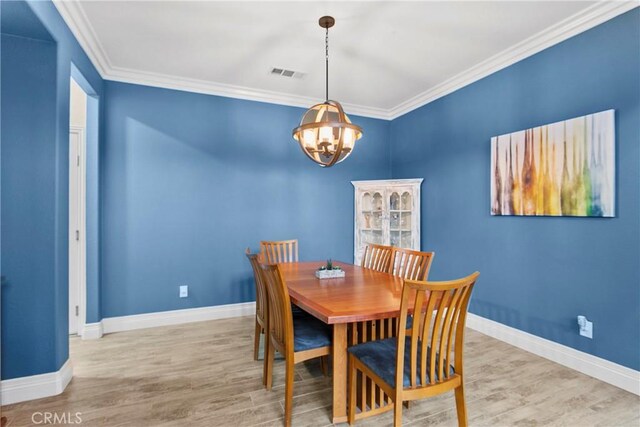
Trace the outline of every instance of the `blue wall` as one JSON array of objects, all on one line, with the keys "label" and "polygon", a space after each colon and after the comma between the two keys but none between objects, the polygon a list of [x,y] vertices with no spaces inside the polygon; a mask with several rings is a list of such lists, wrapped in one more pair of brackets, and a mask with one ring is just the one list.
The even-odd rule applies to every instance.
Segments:
[{"label": "blue wall", "polygon": [[[470,309],[475,313],[636,369],[640,368],[640,269],[640,207],[639,14],[637,9],[390,122],[351,117],[366,130],[353,158],[326,171],[308,161],[291,137],[291,130],[300,119],[303,109],[111,82],[104,83],[50,2],[1,2],[3,34],[2,39],[2,241],[2,275],[6,275],[2,301],[2,379],[55,371],[68,359],[68,273],[67,269],[69,77],[73,63],[100,102],[91,102],[90,109],[102,109],[100,130],[91,133],[88,156],[92,165],[88,206],[95,214],[88,225],[88,322],[107,317],[254,300],[249,264],[242,254],[247,245],[256,250],[259,239],[299,238],[301,259],[351,259],[353,248],[353,189],[349,180],[423,177],[423,248],[437,251],[431,278],[438,279],[457,277],[477,269],[483,272]],[[611,108],[616,109],[617,155],[617,218],[607,219],[490,217],[489,212],[489,141],[492,136]],[[594,321],[594,341],[577,336],[575,315],[584,314]],[[178,285],[190,285],[190,298],[178,299]]]},{"label": "blue wall", "polygon": [[[325,170],[308,160],[291,136],[291,130],[300,122],[304,109],[106,81],[105,94],[107,100],[105,114],[102,262],[102,313],[104,317],[242,302],[254,300],[254,288],[249,264],[243,254],[247,246],[257,250],[259,240],[300,239],[300,258],[308,260],[332,258],[351,261],[353,252],[353,188],[349,180],[387,178],[391,175],[388,148],[389,121],[351,117],[367,130],[353,156],[343,163]],[[178,299],[178,285],[189,285],[189,298]]]},{"label": "blue wall", "polygon": [[54,283],[55,261],[55,225],[52,213],[55,205],[55,163],[50,160],[55,157],[55,95],[56,43],[3,34],[1,39],[2,65],[1,73],[2,133],[2,275],[7,278],[2,290],[2,368],[3,378],[28,375],[56,370],[55,359],[51,357],[55,351],[55,290]]},{"label": "blue wall", "polygon": [[[640,369],[640,144],[640,10],[636,9],[557,45],[399,118],[391,122],[393,178],[423,177],[422,246],[437,253],[430,277],[435,280],[455,278],[478,270],[482,273],[469,310],[473,313],[635,369]],[[617,217],[612,219],[568,218],[490,217],[490,137],[600,111],[616,109]],[[584,314],[594,322],[594,340],[578,336],[576,321],[577,314]]]},{"label": "blue wall", "polygon": [[2,274],[6,280],[2,290],[2,380],[58,370],[68,358],[68,143],[69,121],[69,82],[72,61],[100,97],[102,90],[102,80],[51,2],[4,2],[0,3],[2,10],[2,108],[2,205]]}]

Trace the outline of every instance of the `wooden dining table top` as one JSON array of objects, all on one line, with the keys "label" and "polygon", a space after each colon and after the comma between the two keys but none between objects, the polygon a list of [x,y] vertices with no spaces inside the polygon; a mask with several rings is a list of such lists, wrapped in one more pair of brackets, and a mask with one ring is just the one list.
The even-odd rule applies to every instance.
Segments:
[{"label": "wooden dining table top", "polygon": [[292,302],[313,315],[327,324],[348,323],[395,317],[399,317],[403,283],[402,279],[389,274],[338,261],[333,262],[333,266],[340,266],[345,272],[345,278],[317,279],[315,273],[318,267],[326,263],[322,261],[310,261],[278,264],[285,283],[287,285]]}]

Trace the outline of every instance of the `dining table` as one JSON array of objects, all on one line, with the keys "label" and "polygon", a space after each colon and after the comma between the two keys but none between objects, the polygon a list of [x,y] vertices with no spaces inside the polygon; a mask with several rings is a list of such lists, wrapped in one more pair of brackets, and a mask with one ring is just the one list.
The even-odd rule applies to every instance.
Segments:
[{"label": "dining table", "polygon": [[333,399],[333,423],[347,422],[347,362],[348,330],[354,330],[353,325],[363,322],[375,321],[381,319],[394,319],[399,316],[403,282],[399,277],[343,262],[334,261],[333,265],[338,266],[346,273],[344,278],[319,279],[314,275],[319,266],[324,265],[323,261],[282,263],[278,265],[292,302],[299,307],[325,323],[332,326],[333,334],[332,349]]}]

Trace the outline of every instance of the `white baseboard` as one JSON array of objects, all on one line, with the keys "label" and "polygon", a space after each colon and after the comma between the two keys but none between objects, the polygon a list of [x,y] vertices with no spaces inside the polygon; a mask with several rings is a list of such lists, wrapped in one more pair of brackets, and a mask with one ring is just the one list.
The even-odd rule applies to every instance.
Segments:
[{"label": "white baseboard", "polygon": [[73,368],[70,360],[67,360],[64,364],[58,371],[54,372],[12,379],[4,380],[0,381],[0,401],[1,405],[6,405],[36,399],[58,395],[63,392],[71,380],[73,375]]},{"label": "white baseboard", "polygon": [[[242,303],[198,308],[107,318],[103,319],[101,322],[85,324],[81,333],[82,339],[99,339],[104,333],[108,333],[163,326],[251,315],[255,315],[255,302]],[[5,405],[57,395],[63,392],[73,376],[72,363],[68,360],[59,370],[55,372],[0,381],[0,404]]]},{"label": "white baseboard", "polygon": [[640,372],[572,348],[522,331],[468,312],[466,326],[477,331],[552,361],[603,381],[640,396]]},{"label": "white baseboard", "polygon": [[82,339],[85,340],[98,339],[102,337],[103,333],[103,328],[102,321],[95,323],[91,323],[85,324],[82,330],[81,335]]},{"label": "white baseboard", "polygon": [[99,339],[106,333],[110,333],[163,326],[243,316],[251,315],[255,314],[255,302],[242,303],[187,309],[158,312],[107,318],[102,319],[100,322],[86,324],[82,332],[82,339]]},{"label": "white baseboard", "polygon": [[255,302],[242,303],[187,309],[150,313],[117,317],[105,318],[102,321],[102,325],[103,333],[110,333],[162,326],[174,325],[179,324],[235,317],[246,316],[255,314]]}]

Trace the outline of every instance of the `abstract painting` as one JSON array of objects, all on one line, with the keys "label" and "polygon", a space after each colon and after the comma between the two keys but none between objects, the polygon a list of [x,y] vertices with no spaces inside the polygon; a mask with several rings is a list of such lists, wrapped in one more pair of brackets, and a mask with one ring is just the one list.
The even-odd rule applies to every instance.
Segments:
[{"label": "abstract painting", "polygon": [[491,139],[491,215],[613,217],[615,213],[615,152],[614,109],[496,137]]}]

